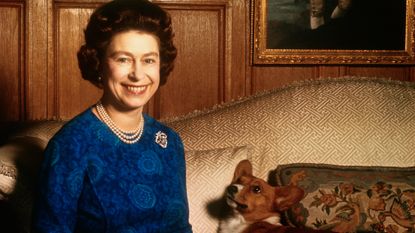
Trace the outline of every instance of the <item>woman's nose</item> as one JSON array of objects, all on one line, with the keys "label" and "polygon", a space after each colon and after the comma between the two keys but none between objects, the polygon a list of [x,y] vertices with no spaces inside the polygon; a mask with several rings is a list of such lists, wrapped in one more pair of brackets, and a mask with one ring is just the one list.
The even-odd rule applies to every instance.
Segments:
[{"label": "woman's nose", "polygon": [[132,73],[131,71],[128,75],[128,78],[131,80],[136,81],[140,80],[137,78],[137,76],[134,71]]},{"label": "woman's nose", "polygon": [[144,78],[145,76],[145,72],[143,71],[143,67],[139,65],[134,65],[134,66],[128,77],[132,80],[134,81],[138,81]]}]

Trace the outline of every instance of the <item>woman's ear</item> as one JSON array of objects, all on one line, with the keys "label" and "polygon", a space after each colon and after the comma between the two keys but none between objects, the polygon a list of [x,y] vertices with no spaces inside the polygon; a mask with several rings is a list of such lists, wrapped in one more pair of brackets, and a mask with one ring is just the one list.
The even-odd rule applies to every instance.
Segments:
[{"label": "woman's ear", "polygon": [[243,160],[239,162],[235,170],[234,175],[232,182],[233,183],[238,180],[241,176],[252,176],[253,172],[252,164],[251,164],[249,160]]},{"label": "woman's ear", "polygon": [[278,211],[285,211],[287,210],[294,205],[301,201],[301,200],[304,196],[304,190],[300,188],[297,186],[291,185],[287,185],[289,186],[280,186],[275,188],[275,193],[274,208]]}]

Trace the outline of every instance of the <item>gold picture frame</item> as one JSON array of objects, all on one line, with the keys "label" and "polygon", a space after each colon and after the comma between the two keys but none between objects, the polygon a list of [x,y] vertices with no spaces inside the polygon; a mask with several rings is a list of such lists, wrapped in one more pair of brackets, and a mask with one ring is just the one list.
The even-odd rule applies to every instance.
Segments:
[{"label": "gold picture frame", "polygon": [[[254,64],[355,64],[374,65],[378,64],[395,65],[406,65],[415,64],[414,19],[414,0],[277,0],[251,0],[251,57]],[[342,11],[341,16],[335,15],[336,9]],[[332,5],[328,5],[330,1]]]}]

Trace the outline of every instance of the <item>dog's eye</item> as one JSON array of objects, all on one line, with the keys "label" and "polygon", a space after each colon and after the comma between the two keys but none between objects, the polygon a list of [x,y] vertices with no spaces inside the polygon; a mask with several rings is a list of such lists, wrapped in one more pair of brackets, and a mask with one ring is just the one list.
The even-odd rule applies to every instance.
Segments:
[{"label": "dog's eye", "polygon": [[259,186],[253,186],[252,191],[255,193],[260,193],[261,191],[261,187]]}]

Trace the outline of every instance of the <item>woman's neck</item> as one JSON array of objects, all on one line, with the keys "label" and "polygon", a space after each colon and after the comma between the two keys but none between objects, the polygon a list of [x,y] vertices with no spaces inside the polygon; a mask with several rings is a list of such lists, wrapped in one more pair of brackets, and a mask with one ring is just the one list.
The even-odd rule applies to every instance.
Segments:
[{"label": "woman's neck", "polygon": [[[143,108],[131,109],[125,109],[117,108],[117,106],[107,103],[104,102],[103,101],[102,104],[105,110],[111,119],[116,125],[118,127],[122,130],[127,131],[135,130],[139,127],[141,119],[142,109]],[[96,109],[94,109],[94,113],[99,116],[99,114],[97,114]]]}]

